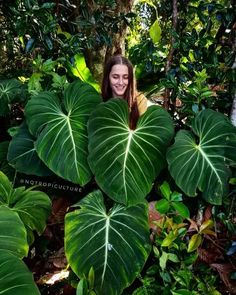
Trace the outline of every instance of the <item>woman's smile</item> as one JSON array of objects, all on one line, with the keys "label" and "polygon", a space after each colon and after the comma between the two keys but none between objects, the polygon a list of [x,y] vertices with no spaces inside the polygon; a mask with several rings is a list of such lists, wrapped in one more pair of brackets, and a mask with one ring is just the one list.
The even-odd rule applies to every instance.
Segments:
[{"label": "woman's smile", "polygon": [[128,68],[126,65],[120,64],[118,64],[113,66],[109,75],[109,79],[113,97],[123,97],[126,90],[128,86],[128,79],[129,77],[128,72]]}]

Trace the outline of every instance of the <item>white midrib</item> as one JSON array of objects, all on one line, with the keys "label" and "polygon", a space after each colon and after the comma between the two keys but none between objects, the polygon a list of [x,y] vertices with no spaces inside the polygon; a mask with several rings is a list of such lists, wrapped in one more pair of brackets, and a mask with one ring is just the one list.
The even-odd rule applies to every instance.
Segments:
[{"label": "white midrib", "polygon": [[129,130],[129,135],[126,148],[125,153],[124,159],[123,170],[123,184],[125,192],[125,198],[127,201],[127,196],[126,179],[126,164],[130,148],[130,146],[134,130],[133,132],[133,130]]},{"label": "white midrib", "polygon": [[202,149],[200,145],[196,148],[199,150],[203,157],[209,165],[211,167],[220,183],[221,183],[221,179],[218,174],[215,168],[210,161],[205,153]]},{"label": "white midrib", "polygon": [[73,136],[73,134],[70,121],[70,110],[67,117],[66,115],[66,117],[68,126],[69,130],[69,131],[71,138],[72,143],[74,152],[74,160],[75,166],[77,173],[78,176],[79,174],[77,162],[76,147]]},{"label": "white midrib", "polygon": [[106,220],[105,235],[105,247],[104,264],[103,271],[101,281],[101,287],[103,284],[105,275],[107,266],[108,254],[109,237],[110,218],[110,216],[106,216]]}]

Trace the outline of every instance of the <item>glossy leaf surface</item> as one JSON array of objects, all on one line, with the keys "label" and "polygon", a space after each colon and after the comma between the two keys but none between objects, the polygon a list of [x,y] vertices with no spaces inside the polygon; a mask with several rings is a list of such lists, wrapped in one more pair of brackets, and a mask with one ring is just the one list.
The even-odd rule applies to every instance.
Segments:
[{"label": "glossy leaf surface", "polygon": [[100,104],[92,114],[88,123],[89,145],[89,164],[98,184],[109,197],[118,202],[126,204],[135,204],[142,201],[151,190],[153,181],[162,169],[165,163],[165,155],[166,147],[170,141],[173,135],[173,126],[171,118],[165,110],[157,106],[151,106],[139,119],[135,130],[129,129],[128,107],[125,100],[117,99],[112,99],[107,102]]},{"label": "glossy leaf surface", "polygon": [[94,288],[97,294],[108,294],[110,295],[121,294],[123,289],[130,285],[141,270],[150,252],[150,243],[147,210],[147,206],[144,202],[135,206],[125,207],[117,203],[107,214],[101,191],[95,191],[84,198],[78,205],[82,208],[66,214],[65,225],[65,252],[68,260],[73,270],[80,278],[87,276],[92,265],[94,269]]},{"label": "glossy leaf surface", "polygon": [[235,161],[235,151],[236,147],[234,139],[236,130],[225,116],[212,110],[208,109],[199,113],[196,117],[192,125],[192,132],[184,130],[179,131],[176,136],[174,145],[170,147],[167,156],[170,172],[179,187],[189,196],[195,196],[198,189],[203,192],[203,197],[209,202],[213,204],[221,204],[222,198],[227,191],[227,181],[230,175],[230,171],[227,162]]},{"label": "glossy leaf surface", "polygon": [[18,214],[9,209],[8,207],[0,205],[0,250],[4,250],[3,249],[7,250],[17,257],[22,258],[28,254],[28,250],[27,235],[26,230],[23,223],[19,217]]},{"label": "glossy leaf surface", "polygon": [[39,234],[42,233],[45,228],[47,219],[51,211],[51,201],[49,197],[45,193],[40,191],[26,190],[25,187],[19,187],[14,189],[11,184],[7,177],[0,171],[0,205],[6,206],[18,214],[27,229],[31,231],[36,230]]},{"label": "glossy leaf surface", "polygon": [[84,185],[91,179],[92,175],[89,167],[87,161],[88,152],[87,151],[88,142],[87,137],[87,121],[91,112],[101,99],[99,94],[89,85],[79,81],[76,81],[68,86],[65,92],[62,104],[59,99],[55,94],[47,92],[42,93],[32,98],[28,103],[25,110],[28,125],[30,131],[37,139],[35,143],[36,150],[40,158],[54,173],[63,178],[77,184]]},{"label": "glossy leaf surface", "polygon": [[41,295],[34,281],[32,274],[25,265],[20,259],[9,252],[5,250],[0,250],[0,266],[1,264],[0,273],[0,294],[7,295]]},{"label": "glossy leaf surface", "polygon": [[10,143],[8,151],[8,160],[11,165],[19,172],[30,175],[45,176],[52,175],[53,173],[47,167],[39,158],[34,145],[35,138],[31,135],[25,123],[18,128],[18,132],[13,137]]}]

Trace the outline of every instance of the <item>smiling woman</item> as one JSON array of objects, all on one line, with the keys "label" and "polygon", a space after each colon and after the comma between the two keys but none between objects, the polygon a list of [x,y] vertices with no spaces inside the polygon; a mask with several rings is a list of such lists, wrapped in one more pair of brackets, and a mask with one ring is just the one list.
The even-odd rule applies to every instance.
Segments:
[{"label": "smiling woman", "polygon": [[135,85],[136,85],[134,75],[133,67],[131,63],[128,59],[120,55],[116,55],[111,57],[105,65],[104,70],[102,85],[102,95],[104,102],[110,99],[116,97],[122,98],[126,100],[128,104],[130,113],[130,128],[134,130],[139,116],[145,112],[147,108],[147,100],[145,96],[137,92]]}]

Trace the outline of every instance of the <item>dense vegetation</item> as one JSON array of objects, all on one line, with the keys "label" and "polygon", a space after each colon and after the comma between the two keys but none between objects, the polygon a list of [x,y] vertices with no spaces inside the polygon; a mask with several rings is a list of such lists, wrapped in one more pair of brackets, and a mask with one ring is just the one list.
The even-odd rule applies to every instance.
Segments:
[{"label": "dense vegetation", "polygon": [[[76,294],[129,295],[154,294],[177,295],[236,294],[236,217],[235,213],[236,181],[236,131],[235,127],[236,91],[235,87],[236,47],[235,31],[236,9],[233,1],[219,0],[215,1],[181,0],[116,1],[110,0],[82,1],[12,0],[0,3],[1,51],[0,72],[0,260],[1,267],[0,294]],[[104,61],[114,53],[122,53],[129,57],[135,67],[138,89],[146,95],[152,105],[139,120],[135,130],[129,130],[127,102],[116,99],[101,104],[100,83]]]}]

